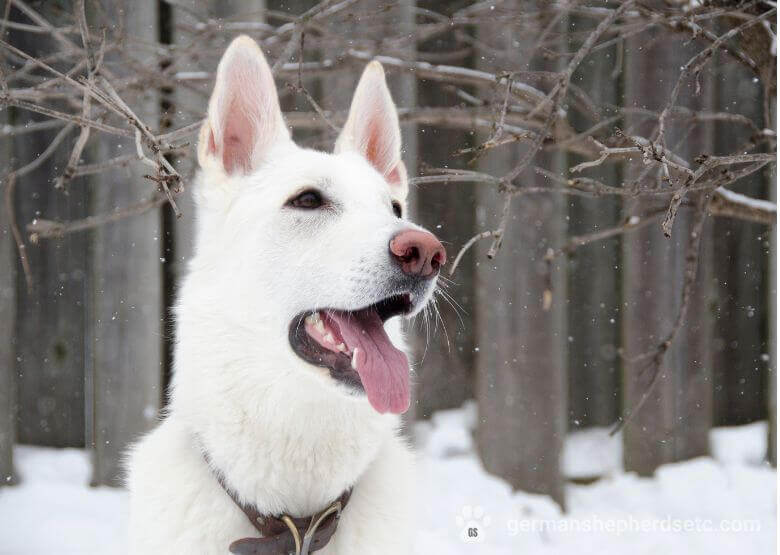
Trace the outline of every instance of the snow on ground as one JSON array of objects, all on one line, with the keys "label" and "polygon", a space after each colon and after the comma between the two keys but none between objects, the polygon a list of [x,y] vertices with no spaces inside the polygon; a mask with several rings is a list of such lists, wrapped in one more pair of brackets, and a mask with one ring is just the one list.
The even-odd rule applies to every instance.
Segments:
[{"label": "snow on ground", "polygon": [[[776,472],[761,462],[765,447],[766,423],[714,430],[711,434],[712,457],[661,466],[652,479],[622,472],[620,438],[610,438],[605,429],[591,429],[573,433],[567,440],[564,456],[564,471],[571,477],[605,476],[595,484],[567,486],[568,512],[564,515],[549,497],[513,491],[506,483],[485,473],[474,453],[471,431],[476,421],[476,406],[469,402],[461,409],[439,412],[428,422],[416,423],[414,431],[419,453],[419,528],[415,551],[417,555],[436,553],[459,555],[479,553],[500,554],[533,553],[556,554],[691,554],[776,553]],[[14,451],[21,485],[0,489],[0,554],[89,554],[122,553],[127,494],[121,490],[88,487],[89,463],[84,451],[69,449],[61,450],[18,446]]]},{"label": "snow on ground", "polygon": [[563,460],[563,472],[567,477],[589,479],[601,476],[609,476],[622,471],[622,437],[619,433],[612,436],[609,435],[610,428],[592,427],[570,433],[564,445]]},{"label": "snow on ground", "polygon": [[88,455],[82,450],[16,446],[14,450],[15,463],[20,485],[0,488],[0,555],[91,554],[121,553],[127,505],[127,495],[124,491],[106,487],[88,488],[91,470]]},{"label": "snow on ground", "polygon": [[[469,429],[476,420],[475,408],[469,404],[463,409],[439,413],[428,423],[417,424],[415,430],[420,452],[420,500],[422,529],[418,536],[416,553],[470,554],[475,553],[507,554],[526,553],[565,554],[591,553],[614,554],[733,554],[736,550],[765,554],[776,553],[776,471],[762,462],[766,446],[766,423],[712,430],[710,441],[714,458],[703,458],[660,467],[653,478],[642,478],[622,470],[622,444],[619,436],[609,437],[607,429],[595,428],[576,432],[567,437],[563,460],[564,471],[570,478],[604,477],[591,485],[567,485],[568,512],[564,515],[549,497],[513,491],[506,483],[485,473],[473,451]],[[477,529],[478,538],[469,537],[468,528]]]}]

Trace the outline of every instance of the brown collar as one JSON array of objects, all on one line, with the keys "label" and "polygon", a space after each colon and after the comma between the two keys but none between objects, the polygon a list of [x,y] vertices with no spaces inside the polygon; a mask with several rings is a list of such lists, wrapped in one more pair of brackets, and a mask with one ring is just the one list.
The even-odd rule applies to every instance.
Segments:
[{"label": "brown collar", "polygon": [[237,555],[308,555],[325,547],[336,530],[341,512],[346,507],[351,495],[351,488],[344,491],[339,498],[329,504],[327,508],[309,517],[294,517],[284,514],[277,516],[260,514],[255,507],[242,503],[226,483],[223,474],[212,463],[207,453],[203,450],[204,459],[219,483],[231,499],[244,513],[252,525],[263,537],[258,538],[250,537],[239,539],[232,542],[229,547],[230,552]]}]

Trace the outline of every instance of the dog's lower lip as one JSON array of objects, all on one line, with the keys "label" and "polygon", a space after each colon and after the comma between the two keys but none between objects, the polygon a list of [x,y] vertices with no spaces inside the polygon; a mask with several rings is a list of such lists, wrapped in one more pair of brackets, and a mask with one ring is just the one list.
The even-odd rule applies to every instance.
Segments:
[{"label": "dog's lower lip", "polygon": [[[412,293],[402,293],[385,298],[378,302],[356,310],[349,310],[329,308],[311,309],[300,313],[291,320],[289,331],[289,341],[292,349],[298,357],[316,366],[327,368],[331,376],[336,380],[360,391],[364,389],[360,377],[355,369],[355,361],[356,353],[345,344],[343,349],[339,349],[339,342],[333,337],[333,345],[325,347],[306,330],[307,325],[312,326],[317,325],[317,320],[323,316],[327,318],[328,313],[335,311],[343,313],[357,313],[374,309],[383,322],[395,316],[412,313],[414,296]],[[327,332],[323,331],[320,340]]]}]

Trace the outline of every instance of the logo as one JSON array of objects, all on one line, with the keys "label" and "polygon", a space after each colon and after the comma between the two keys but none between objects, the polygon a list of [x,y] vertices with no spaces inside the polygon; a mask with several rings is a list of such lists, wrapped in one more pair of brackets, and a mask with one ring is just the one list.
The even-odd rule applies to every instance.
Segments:
[{"label": "logo", "polygon": [[489,516],[481,506],[476,506],[464,505],[456,516],[455,520],[460,533],[461,540],[465,543],[481,543],[485,541],[486,529],[491,525],[491,520]]}]

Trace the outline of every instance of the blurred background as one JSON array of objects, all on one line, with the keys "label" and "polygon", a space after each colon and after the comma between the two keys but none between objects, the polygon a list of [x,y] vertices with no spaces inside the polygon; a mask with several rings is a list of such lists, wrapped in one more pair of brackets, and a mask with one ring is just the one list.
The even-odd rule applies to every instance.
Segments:
[{"label": "blurred background", "polygon": [[[154,425],[165,406],[176,328],[169,311],[192,249],[194,147],[218,60],[231,38],[247,33],[259,41],[274,68],[283,108],[298,143],[329,151],[345,117],[352,91],[365,62],[380,57],[396,102],[404,134],[404,158],[412,178],[411,214],[444,241],[451,261],[468,245],[453,272],[443,274],[435,315],[410,323],[416,371],[415,399],[406,422],[431,478],[426,494],[449,501],[432,504],[419,552],[454,549],[461,525],[492,512],[496,553],[511,543],[499,514],[584,514],[597,510],[668,515],[687,503],[685,518],[710,505],[765,512],[758,550],[774,546],[774,501],[774,481],[776,418],[775,186],[776,18],[774,2],[682,1],[361,1],[7,0],[1,17],[0,170],[4,191],[0,222],[0,473],[0,516],[29,498],[24,470],[71,463],[31,446],[80,449],[75,472],[92,486],[121,486],[121,456],[127,444]],[[685,501],[672,499],[654,508],[636,489],[671,463],[694,459],[713,466],[687,466],[666,488],[697,484]],[[630,475],[634,481],[602,506],[581,501],[611,477]],[[757,471],[740,490],[728,490],[725,463]],[[713,488],[723,495],[714,500],[701,494]],[[445,465],[469,459],[467,470]],[[83,91],[95,86],[102,98]]]}]

